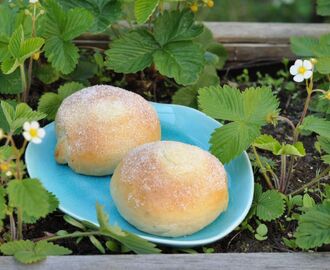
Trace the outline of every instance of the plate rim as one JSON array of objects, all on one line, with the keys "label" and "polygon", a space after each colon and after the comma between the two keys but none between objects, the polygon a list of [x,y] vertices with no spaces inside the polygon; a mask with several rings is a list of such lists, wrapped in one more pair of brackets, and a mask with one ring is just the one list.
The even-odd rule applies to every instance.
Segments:
[{"label": "plate rim", "polygon": [[[134,232],[134,234],[146,240],[150,241],[154,243],[168,246],[183,247],[188,247],[199,246],[209,244],[221,239],[226,236],[230,233],[244,220],[248,213],[251,207],[253,201],[254,189],[255,181],[251,163],[247,153],[245,151],[241,154],[248,163],[248,177],[250,180],[251,188],[248,195],[249,196],[249,200],[244,210],[240,215],[240,217],[223,231],[216,235],[212,237],[205,238],[201,240],[175,240],[176,237],[165,239],[167,238],[160,238],[161,236],[154,235],[144,232],[150,235],[143,235]],[[168,104],[152,102],[148,102],[155,106],[172,107],[178,107],[182,109],[189,110],[202,116],[207,118],[221,128],[222,124],[216,120],[202,112],[196,109],[189,107],[181,105],[175,104]],[[67,214],[80,221],[85,221],[85,219],[75,214],[70,211],[65,209],[62,205],[60,199],[58,209]],[[27,171],[30,177],[30,167],[27,156],[30,148],[32,144],[28,143],[24,156],[25,158]],[[46,125],[44,128],[53,124],[55,124],[55,120]],[[88,221],[95,225],[99,227],[99,223]],[[131,224],[133,227],[135,226]]]}]

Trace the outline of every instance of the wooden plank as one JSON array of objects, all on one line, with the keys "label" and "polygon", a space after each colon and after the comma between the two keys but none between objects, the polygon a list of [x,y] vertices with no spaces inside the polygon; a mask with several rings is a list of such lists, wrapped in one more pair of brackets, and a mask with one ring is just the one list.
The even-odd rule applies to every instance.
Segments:
[{"label": "wooden plank", "polygon": [[12,257],[0,257],[0,270],[56,270],[60,269],[81,270],[103,270],[107,269],[116,270],[126,269],[143,270],[159,269],[161,270],[172,269],[187,270],[206,269],[210,270],[215,269],[227,269],[231,270],[246,269],[258,270],[271,269],[302,270],[312,269],[323,270],[330,269],[330,253],[243,253],[222,253],[218,254],[200,254],[190,255],[186,254],[160,255],[108,255],[86,256],[74,256],[50,257],[46,260],[40,263],[26,266],[16,262]]},{"label": "wooden plank", "polygon": [[290,36],[312,36],[317,37],[323,34],[330,33],[330,24],[320,23],[313,23],[309,24],[301,23],[253,23],[245,22],[247,23],[235,22],[207,22],[205,23],[211,30],[216,40],[222,43],[263,43],[274,44],[289,43]]},{"label": "wooden plank", "polygon": [[[248,62],[252,61],[256,62],[263,61],[280,61],[285,57],[293,60],[295,57],[290,50],[290,36],[313,36],[317,37],[326,33],[330,33],[330,24],[316,24],[288,23],[251,23],[229,22],[206,22],[205,24],[210,28],[216,40],[224,45],[228,52],[228,61],[230,66],[234,62]],[[105,35],[92,35],[88,34],[78,38],[75,42],[80,46],[84,47],[88,47],[92,46],[104,49],[108,48],[109,40],[109,36]]]}]

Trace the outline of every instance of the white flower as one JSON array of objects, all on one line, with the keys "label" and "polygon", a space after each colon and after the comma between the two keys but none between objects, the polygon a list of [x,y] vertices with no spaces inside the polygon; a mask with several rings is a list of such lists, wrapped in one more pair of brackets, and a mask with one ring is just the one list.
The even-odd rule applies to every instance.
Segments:
[{"label": "white flower", "polygon": [[12,176],[12,172],[11,171],[7,171],[6,174],[7,177],[11,177]]},{"label": "white flower", "polygon": [[38,2],[38,0],[29,0],[29,3],[34,4]]},{"label": "white flower", "polygon": [[294,66],[293,64],[290,68],[290,72],[292,76],[293,74],[293,80],[297,82],[301,82],[305,80],[303,79],[310,79],[308,78],[312,77],[313,71],[313,64],[308,60],[303,60],[299,59],[295,61]]},{"label": "white flower", "polygon": [[30,123],[29,122],[25,122],[23,126],[24,131],[23,134],[24,138],[28,141],[30,141],[33,143],[37,144],[41,143],[42,139],[45,135],[45,130],[42,128],[40,128],[39,123],[35,121],[34,121]]}]

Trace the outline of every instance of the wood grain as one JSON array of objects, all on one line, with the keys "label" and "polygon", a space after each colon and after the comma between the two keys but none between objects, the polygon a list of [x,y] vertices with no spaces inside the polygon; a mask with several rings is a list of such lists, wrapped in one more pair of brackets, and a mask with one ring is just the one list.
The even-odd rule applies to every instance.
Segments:
[{"label": "wood grain", "polygon": [[[285,57],[291,59],[295,58],[290,49],[290,36],[311,36],[318,37],[323,34],[330,33],[330,24],[320,24],[316,23],[312,24],[292,23],[252,23],[230,22],[206,22],[205,24],[210,28],[216,40],[224,45],[228,52],[228,62],[234,64],[236,63],[268,61],[281,61]],[[80,46],[93,46],[104,49],[108,48],[110,38],[106,35],[93,35],[87,34],[78,38],[75,42]]]},{"label": "wood grain", "polygon": [[325,270],[330,269],[330,253],[249,253],[245,254],[241,253],[222,253],[218,254],[200,254],[188,255],[184,254],[168,255],[117,255],[85,256],[74,256],[50,257],[46,260],[40,263],[27,266],[16,262],[12,257],[0,257],[0,270],[57,270],[61,269],[78,270],[103,270],[107,269],[116,270],[132,269],[137,270],[147,270],[156,269],[162,270],[171,269],[188,270],[205,269],[209,270],[216,269],[236,270],[241,269],[261,270],[268,269],[305,270],[309,269]]}]

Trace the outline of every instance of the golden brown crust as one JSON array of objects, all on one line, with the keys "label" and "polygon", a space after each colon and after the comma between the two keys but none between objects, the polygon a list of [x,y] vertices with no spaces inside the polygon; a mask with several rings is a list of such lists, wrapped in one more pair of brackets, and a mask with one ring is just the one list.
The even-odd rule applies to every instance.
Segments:
[{"label": "golden brown crust", "polygon": [[150,104],[140,96],[131,92],[115,87],[104,85],[100,85],[86,88],[72,95],[65,99],[60,107],[56,117],[56,130],[58,142],[55,151],[55,158],[60,163],[67,163],[76,172],[89,175],[104,175],[111,174],[122,158],[126,154],[132,149],[142,144],[155,141],[160,140],[160,125],[157,114]]},{"label": "golden brown crust", "polygon": [[216,219],[218,215],[226,209],[228,204],[228,192],[226,175],[223,165],[213,156],[207,152],[193,146],[176,142],[166,142],[162,141],[141,146],[131,151],[122,161],[116,169],[111,181],[111,194],[118,209],[122,216],[139,229],[154,234],[165,236],[181,236],[191,234],[203,228]]}]

